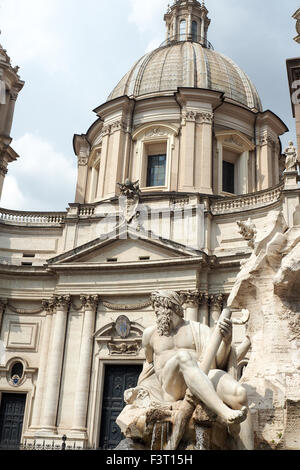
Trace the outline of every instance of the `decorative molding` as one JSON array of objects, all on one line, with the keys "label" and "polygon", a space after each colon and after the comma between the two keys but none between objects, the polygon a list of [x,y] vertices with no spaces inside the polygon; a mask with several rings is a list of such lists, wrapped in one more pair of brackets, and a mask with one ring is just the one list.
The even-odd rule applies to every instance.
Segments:
[{"label": "decorative molding", "polygon": [[14,313],[22,315],[33,315],[41,313],[44,311],[44,307],[42,306],[41,308],[33,309],[23,309],[17,308],[13,306],[8,302],[6,307]]},{"label": "decorative molding", "polygon": [[116,343],[108,342],[107,344],[110,356],[111,355],[133,355],[137,356],[139,353],[141,349],[141,342],[136,341],[132,343],[126,343],[124,342],[120,343]]},{"label": "decorative molding", "polygon": [[110,132],[112,133],[118,131],[122,131],[126,132],[128,129],[128,127],[126,123],[122,120],[118,120],[114,122],[110,125]]},{"label": "decorative molding", "polygon": [[111,134],[111,125],[107,125],[107,124],[103,126],[101,134],[103,138],[104,137],[107,136]]},{"label": "decorative molding", "polygon": [[182,298],[183,302],[183,304],[187,307],[193,307],[199,305],[200,295],[200,294],[199,290],[193,290],[195,291],[188,290],[190,291],[181,291],[180,294]]},{"label": "decorative molding", "polygon": [[78,159],[78,166],[86,166],[88,165],[89,157],[87,156],[79,156]]},{"label": "decorative molding", "polygon": [[81,295],[80,298],[82,306],[82,309],[85,311],[96,311],[99,303],[100,298],[99,295]]},{"label": "decorative molding", "polygon": [[8,333],[7,338],[6,349],[12,351],[19,350],[23,350],[27,351],[29,350],[37,352],[37,348],[39,333],[39,322],[28,323],[24,321],[23,322],[19,320],[14,321],[10,321],[8,325]]},{"label": "decorative molding", "polygon": [[221,309],[223,305],[225,299],[225,295],[222,293],[216,293],[218,294],[213,294],[209,296],[209,298],[210,304],[212,308]]},{"label": "decorative molding", "polygon": [[202,124],[207,124],[212,125],[214,117],[214,114],[209,112],[200,112],[193,110],[188,110],[183,113],[182,125],[183,124],[184,126],[186,122],[192,122]]},{"label": "decorative molding", "polygon": [[133,305],[125,304],[115,304],[105,301],[103,301],[103,305],[108,309],[110,310],[131,311],[144,309],[152,305],[152,303],[150,299],[149,301],[142,303]]},{"label": "decorative molding", "polygon": [[53,301],[54,308],[57,310],[67,311],[69,309],[71,302],[71,296],[69,295],[62,295],[58,296],[54,296]]},{"label": "decorative molding", "polygon": [[161,127],[158,127],[154,128],[149,131],[145,132],[144,136],[147,137],[163,137],[163,136],[167,137],[169,135],[169,131],[168,133],[167,129]]},{"label": "decorative molding", "polygon": [[276,142],[273,137],[269,135],[267,133],[261,136],[260,137],[258,142],[261,147],[267,145],[271,147],[275,147],[276,143]]},{"label": "decorative molding", "polygon": [[214,114],[212,113],[206,112],[202,112],[197,114],[197,119],[199,120],[200,124],[207,124],[212,125],[214,117]]}]

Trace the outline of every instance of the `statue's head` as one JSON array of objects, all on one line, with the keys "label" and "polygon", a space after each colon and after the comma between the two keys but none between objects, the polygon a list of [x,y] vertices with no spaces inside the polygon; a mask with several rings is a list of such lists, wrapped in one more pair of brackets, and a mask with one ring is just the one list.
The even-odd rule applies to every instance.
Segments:
[{"label": "statue's head", "polygon": [[173,291],[165,290],[161,290],[159,291],[153,292],[151,298],[153,307],[155,311],[157,319],[157,323],[158,331],[159,335],[164,336],[169,336],[170,332],[171,323],[172,317],[174,314],[181,318],[185,317],[182,305],[182,300],[180,296],[177,292]]}]

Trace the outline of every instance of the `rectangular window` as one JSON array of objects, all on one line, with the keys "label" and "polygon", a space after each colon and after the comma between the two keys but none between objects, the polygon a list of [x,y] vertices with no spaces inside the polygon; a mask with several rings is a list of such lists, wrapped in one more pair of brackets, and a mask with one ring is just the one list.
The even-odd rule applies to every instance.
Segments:
[{"label": "rectangular window", "polygon": [[223,161],[223,191],[225,192],[234,194],[235,190],[235,177],[234,179],[235,173],[235,165],[232,163],[225,161]]},{"label": "rectangular window", "polygon": [[147,187],[164,186],[166,178],[166,154],[162,155],[148,155],[147,181]]}]

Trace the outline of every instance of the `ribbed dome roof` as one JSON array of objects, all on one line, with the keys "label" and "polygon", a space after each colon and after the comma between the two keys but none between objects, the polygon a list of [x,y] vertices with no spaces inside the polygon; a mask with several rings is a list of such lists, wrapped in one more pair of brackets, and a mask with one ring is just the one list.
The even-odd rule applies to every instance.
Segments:
[{"label": "ribbed dome roof", "polygon": [[159,48],[147,54],[138,61],[122,79],[109,96],[108,101],[126,95],[130,97],[138,97],[149,94],[162,94],[177,91],[177,87],[188,87],[209,89],[224,92],[227,97],[251,108],[262,110],[261,102],[257,91],[250,79],[231,59],[209,48],[204,47],[198,42],[185,41]]}]

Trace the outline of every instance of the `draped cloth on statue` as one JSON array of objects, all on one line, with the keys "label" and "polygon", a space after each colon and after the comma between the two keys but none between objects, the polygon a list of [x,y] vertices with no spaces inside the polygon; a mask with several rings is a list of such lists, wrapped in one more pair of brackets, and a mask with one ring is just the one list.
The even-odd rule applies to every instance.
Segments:
[{"label": "draped cloth on statue", "polygon": [[[151,400],[156,401],[154,402],[164,403],[164,395],[163,391],[162,386],[159,381],[155,372],[154,364],[146,362],[144,365],[143,370],[139,378],[137,388],[146,390],[149,393]],[[190,321],[190,325],[193,335],[194,343],[198,358],[199,368],[205,352],[208,346],[211,335],[211,331],[209,327],[193,321]],[[215,360],[212,365],[212,369],[216,368]]]}]

